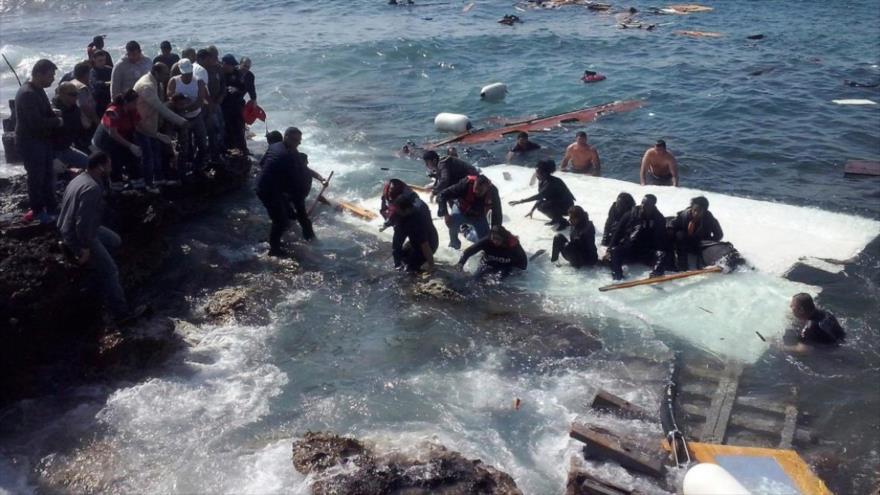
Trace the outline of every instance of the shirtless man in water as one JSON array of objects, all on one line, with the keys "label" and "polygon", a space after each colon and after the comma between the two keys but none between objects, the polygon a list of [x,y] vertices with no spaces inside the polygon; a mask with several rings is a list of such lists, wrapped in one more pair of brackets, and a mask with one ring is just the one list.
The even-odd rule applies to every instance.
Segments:
[{"label": "shirtless man in water", "polygon": [[654,147],[647,150],[644,155],[641,163],[640,174],[640,185],[671,185],[678,188],[679,182],[677,163],[673,155],[666,150],[666,142],[662,139],[657,141]]},{"label": "shirtless man in water", "polygon": [[588,144],[586,131],[579,131],[576,135],[576,141],[567,147],[565,155],[562,160],[560,170],[567,171],[570,163],[572,172],[586,174],[596,176],[600,176],[600,160],[596,149]]}]

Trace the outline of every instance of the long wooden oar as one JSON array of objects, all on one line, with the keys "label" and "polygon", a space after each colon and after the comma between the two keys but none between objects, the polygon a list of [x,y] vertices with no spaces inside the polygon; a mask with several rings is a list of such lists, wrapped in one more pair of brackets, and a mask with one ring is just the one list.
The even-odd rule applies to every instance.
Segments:
[{"label": "long wooden oar", "polygon": [[323,186],[318,195],[311,206],[308,211],[308,216],[311,216],[319,201],[325,191],[329,185],[330,181],[334,175],[335,171],[331,171],[331,172],[325,181]]},{"label": "long wooden oar", "polygon": [[417,192],[425,193],[429,193],[432,192],[432,188],[428,186],[420,186],[409,184],[407,185],[413,190]]},{"label": "long wooden oar", "polygon": [[708,268],[677,273],[658,277],[649,278],[609,285],[598,289],[602,292],[628,288],[638,286],[656,284],[674,280],[681,279],[703,274],[714,273],[721,273],[724,269],[718,266],[714,266]]}]

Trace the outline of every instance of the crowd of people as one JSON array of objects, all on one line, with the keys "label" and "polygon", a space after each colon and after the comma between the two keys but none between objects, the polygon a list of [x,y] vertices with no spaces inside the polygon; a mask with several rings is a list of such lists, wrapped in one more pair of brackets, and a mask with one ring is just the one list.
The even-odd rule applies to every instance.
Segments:
[{"label": "crowd of people", "polygon": [[[205,179],[211,168],[224,161],[229,154],[249,155],[246,140],[245,107],[256,105],[257,94],[250,59],[227,54],[221,57],[215,45],[197,50],[188,47],[178,56],[169,41],[162,41],[157,57],[148,59],[137,40],[125,44],[125,55],[115,63],[104,47],[104,36],[96,36],[86,48],[86,58],[61,77],[51,101],[46,92],[54,83],[58,67],[46,58],[34,63],[28,80],[15,96],[15,143],[25,165],[30,210],[24,214],[22,221],[57,225],[67,254],[80,264],[89,266],[97,274],[108,311],[117,322],[129,321],[143,310],[128,307],[111,251],[120,245],[120,236],[101,224],[106,194],[131,188],[155,195],[163,188]],[[57,201],[56,186],[67,181],[60,207]]]}]

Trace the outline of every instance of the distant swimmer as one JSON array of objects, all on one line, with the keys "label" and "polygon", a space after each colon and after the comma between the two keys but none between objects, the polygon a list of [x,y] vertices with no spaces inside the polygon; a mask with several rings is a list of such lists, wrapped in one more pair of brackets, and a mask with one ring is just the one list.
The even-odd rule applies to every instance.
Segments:
[{"label": "distant swimmer", "polygon": [[[831,312],[817,308],[812,297],[806,293],[799,293],[792,297],[790,304],[793,316],[804,326],[797,333],[798,344],[811,345],[832,345],[839,344],[845,337],[845,332],[835,317]],[[795,350],[803,350],[802,346],[795,346]]]},{"label": "distant swimmer", "polygon": [[578,268],[585,266],[593,266],[599,261],[595,241],[595,228],[588,215],[580,206],[573,206],[568,210],[569,220],[571,225],[570,240],[560,233],[553,238],[551,262],[556,262],[561,254],[573,267]]},{"label": "distant swimmer", "polygon": [[571,164],[570,172],[581,173],[596,176],[601,176],[600,159],[596,148],[588,144],[588,138],[586,132],[580,131],[576,133],[576,141],[568,146],[565,154],[562,160],[560,170],[564,171],[568,171]]},{"label": "distant swimmer", "polygon": [[437,231],[433,224],[430,208],[404,182],[397,179],[391,179],[386,185],[382,199],[381,212],[386,221],[382,228],[393,227],[392,252],[395,268],[413,272],[421,271],[423,268],[428,271],[434,270],[434,255],[440,243]]},{"label": "distant swimmer", "polygon": [[[470,225],[478,239],[487,236],[490,227],[487,216],[491,210],[491,227],[502,225],[502,207],[497,187],[484,175],[472,175],[441,191],[437,197],[438,205],[438,216],[443,217],[449,229],[449,248],[460,249],[461,245],[458,236],[461,226]],[[455,201],[455,206],[451,214],[448,209],[448,203]]]},{"label": "distant swimmer", "polygon": [[506,14],[497,22],[504,25],[512,26],[516,23],[522,23],[522,20],[518,16],[511,14]]},{"label": "distant swimmer", "polygon": [[640,205],[635,207],[621,218],[610,242],[610,257],[613,280],[619,280],[623,278],[622,266],[624,262],[635,261],[644,262],[653,267],[650,275],[654,277],[664,275],[667,245],[666,220],[656,207],[656,197],[648,193],[643,199]]},{"label": "distant swimmer", "polygon": [[516,142],[510,149],[506,157],[508,162],[512,162],[515,157],[526,154],[533,151],[541,149],[541,145],[529,140],[529,134],[523,131],[518,133]]},{"label": "distant swimmer", "polygon": [[559,231],[569,227],[569,221],[563,218],[574,204],[575,198],[566,185],[561,179],[552,175],[556,168],[554,160],[543,160],[538,162],[536,174],[539,182],[537,194],[521,200],[509,201],[511,206],[534,201],[535,205],[526,216],[530,218],[536,209],[551,219],[547,224],[553,226]]},{"label": "distant swimmer", "polygon": [[679,183],[678,166],[676,160],[672,154],[667,151],[665,140],[660,139],[656,142],[655,146],[647,150],[642,159],[640,171],[640,181],[641,185],[671,185],[678,188]]},{"label": "distant swimmer", "polygon": [[709,210],[709,202],[704,196],[692,198],[690,207],[677,213],[672,225],[674,233],[674,239],[676,259],[676,265],[679,271],[685,271],[689,269],[688,254],[696,254],[699,262],[702,251],[701,244],[707,241],[720,242],[724,234],[719,222],[715,218]]},{"label": "distant swimmer", "polygon": [[428,176],[435,181],[432,187],[432,198],[439,194],[443,190],[459,182],[466,177],[473,175],[478,175],[477,169],[469,163],[453,155],[447,155],[441,159],[437,153],[431,149],[423,153],[422,157],[426,167]]},{"label": "distant swimmer", "polygon": [[609,209],[603,232],[601,244],[604,246],[610,246],[612,237],[621,219],[634,208],[636,204],[634,199],[629,193],[621,192]]},{"label": "distant swimmer", "polygon": [[526,270],[528,262],[527,256],[518,239],[503,227],[499,225],[493,226],[487,237],[483,237],[464,251],[457,264],[458,268],[462,269],[469,258],[478,253],[483,252],[480,264],[474,277],[479,278],[494,275],[504,278],[508,276],[515,270]]}]

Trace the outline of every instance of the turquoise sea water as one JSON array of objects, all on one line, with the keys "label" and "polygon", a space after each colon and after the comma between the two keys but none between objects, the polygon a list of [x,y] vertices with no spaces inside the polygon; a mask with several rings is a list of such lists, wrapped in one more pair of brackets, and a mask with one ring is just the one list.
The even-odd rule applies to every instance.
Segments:
[{"label": "turquoise sea water", "polygon": [[[844,87],[843,80],[880,81],[880,2],[715,1],[709,14],[641,17],[661,25],[652,32],[617,29],[614,16],[580,8],[519,12],[507,1],[484,0],[463,14],[465,2],[427,1],[416,7],[392,7],[381,1],[0,1],[0,46],[21,75],[37,58],[48,57],[66,71],[83,56],[90,37],[104,33],[115,60],[128,39],[137,39],[151,56],[164,38],[176,47],[217,45],[221,52],[252,57],[260,103],[269,115],[269,128],[297,125],[305,131],[303,149],[320,172],[336,171],[333,188],[356,198],[374,196],[385,167],[421,169],[421,162],[396,158],[395,151],[405,142],[437,138],[432,119],[440,111],[467,113],[478,127],[491,118],[552,114],[616,100],[642,99],[647,106],[634,112],[606,117],[586,128],[609,177],[637,181],[639,158],[655,139],[662,137],[680,161],[685,186],[880,218],[880,182],[874,178],[844,178],[842,165],[849,159],[880,159],[880,106],[839,106],[832,99],[867,98],[880,102],[880,90]],[[0,454],[0,489],[31,491],[62,461],[71,463],[72,452],[96,437],[113,452],[97,464],[75,464],[116,492],[299,492],[307,485],[289,463],[289,440],[306,430],[326,428],[361,435],[403,451],[428,438],[509,471],[528,494],[560,493],[565,479],[566,427],[592,387],[605,386],[645,404],[655,404],[659,392],[651,377],[622,375],[617,357],[521,359],[508,345],[521,324],[496,322],[485,311],[400,299],[402,280],[369,281],[387,267],[373,251],[382,245],[333,224],[318,229],[324,243],[308,274],[295,276],[294,291],[272,300],[273,324],[201,328],[195,348],[183,361],[146,382],[76,392],[59,402],[47,401],[51,426],[32,420],[6,427]],[[862,493],[875,486],[880,452],[877,330],[878,262],[876,252],[851,271],[860,285],[829,290],[829,303],[848,320],[853,343],[829,364],[768,357],[757,366],[767,389],[798,383],[804,406],[816,415],[822,441],[814,447],[815,459],[833,459],[831,486],[837,493]],[[253,262],[264,229],[259,206],[245,193],[228,201],[193,232],[177,232],[175,240],[207,242],[229,264]],[[601,330],[610,345],[652,355],[662,347],[650,328],[623,328],[599,315],[583,324]],[[574,127],[533,136],[559,158],[574,134]],[[495,81],[506,82],[511,92],[502,104],[479,102],[479,88]],[[13,97],[17,84],[7,68],[0,66],[0,102]],[[717,31],[719,39],[693,39],[672,34],[677,30]],[[606,74],[604,83],[585,85],[578,80],[585,68]],[[483,158],[482,165],[500,162],[507,144],[497,143],[482,147],[497,158]],[[525,22],[509,28],[494,22],[506,13],[517,13]],[[231,216],[243,222],[242,237],[221,230]],[[480,296],[484,302],[512,297],[500,287]],[[509,402],[517,395],[532,406],[514,415]],[[5,418],[20,418],[35,405],[22,404]],[[0,159],[0,175],[20,172]],[[660,490],[644,480],[635,481],[644,491]],[[638,345],[621,337],[648,334]],[[641,10],[660,4],[633,2]],[[766,38],[751,42],[746,36],[761,33]],[[526,298],[537,313],[542,303]]]}]

